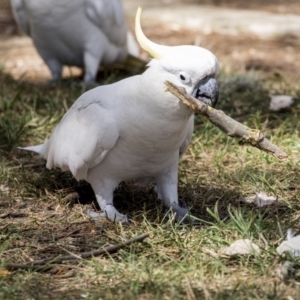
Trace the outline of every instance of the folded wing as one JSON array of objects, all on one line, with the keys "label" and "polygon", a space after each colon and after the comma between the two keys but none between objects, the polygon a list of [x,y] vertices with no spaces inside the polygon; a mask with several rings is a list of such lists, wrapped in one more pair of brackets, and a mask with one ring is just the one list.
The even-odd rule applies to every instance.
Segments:
[{"label": "folded wing", "polygon": [[119,132],[116,123],[114,119],[108,110],[101,106],[101,102],[91,102],[83,106],[74,105],[66,114],[60,123],[53,132],[49,140],[45,143],[44,155],[47,160],[47,168],[59,167],[63,170],[70,170],[74,177],[78,180],[87,178],[88,169],[100,164],[117,142],[119,136]]}]

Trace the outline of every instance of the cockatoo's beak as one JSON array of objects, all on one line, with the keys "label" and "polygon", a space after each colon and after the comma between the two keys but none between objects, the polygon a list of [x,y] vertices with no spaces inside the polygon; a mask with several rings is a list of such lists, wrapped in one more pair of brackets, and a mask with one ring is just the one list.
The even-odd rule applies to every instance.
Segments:
[{"label": "cockatoo's beak", "polygon": [[192,94],[192,96],[205,103],[210,106],[215,107],[216,103],[217,104],[219,92],[217,82],[214,76],[209,76],[198,82]]}]

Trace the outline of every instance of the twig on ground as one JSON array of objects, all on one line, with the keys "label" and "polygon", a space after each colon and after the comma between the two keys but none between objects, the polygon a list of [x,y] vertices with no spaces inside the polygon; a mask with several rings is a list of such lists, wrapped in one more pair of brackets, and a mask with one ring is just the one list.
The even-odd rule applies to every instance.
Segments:
[{"label": "twig on ground", "polygon": [[31,168],[44,167],[45,165],[45,164],[43,161],[42,163],[30,164],[21,164],[17,166],[8,167],[8,169],[9,171],[18,169],[23,168]]},{"label": "twig on ground", "polygon": [[27,213],[17,212],[6,212],[8,213],[4,213],[0,215],[1,220],[2,219],[11,217],[12,218],[20,218],[27,217],[28,215]]},{"label": "twig on ground", "polygon": [[63,198],[62,197],[61,202],[64,203],[68,202],[72,200],[79,199],[79,197],[80,197],[78,192],[72,192],[68,194]]},{"label": "twig on ground", "polygon": [[40,241],[44,243],[46,242],[57,241],[60,239],[66,238],[72,236],[77,233],[81,231],[79,229],[75,229],[77,230],[74,230],[68,233],[64,233],[56,236],[51,236],[51,238],[45,237],[45,238],[43,237],[39,238],[39,242]]},{"label": "twig on ground", "polygon": [[113,253],[117,251],[123,247],[127,246],[133,243],[142,241],[148,237],[149,237],[149,233],[145,233],[130,239],[124,242],[119,244],[109,246],[104,248],[91,251],[84,252],[79,254],[59,256],[57,257],[33,261],[29,263],[23,264],[5,264],[5,268],[11,271],[14,271],[20,269],[35,269],[43,267],[48,267],[52,264],[58,264],[67,261],[93,257],[98,256],[109,253]]},{"label": "twig on ground", "polygon": [[242,138],[241,143],[247,143],[261,150],[271,154],[277,158],[281,160],[288,158],[287,154],[280,149],[265,138],[263,134],[260,130],[252,129],[236,121],[228,116],[221,110],[217,110],[189,95],[183,87],[179,87],[168,81],[166,81],[167,91],[171,92],[175,96],[190,108],[191,110],[204,116],[213,124],[219,128],[229,136],[231,137]]}]

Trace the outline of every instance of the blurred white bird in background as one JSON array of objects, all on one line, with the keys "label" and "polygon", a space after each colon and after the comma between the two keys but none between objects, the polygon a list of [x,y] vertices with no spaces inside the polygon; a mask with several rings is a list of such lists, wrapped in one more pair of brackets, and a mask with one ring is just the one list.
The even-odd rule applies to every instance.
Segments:
[{"label": "blurred white bird in background", "polygon": [[52,81],[58,81],[61,77],[63,65],[80,67],[85,69],[84,82],[87,84],[94,84],[99,65],[107,66],[113,63],[124,62],[129,54],[136,56],[140,55],[138,46],[130,32],[128,31],[121,0],[15,0],[11,0],[11,4],[14,16],[21,29],[31,37],[38,52],[50,70],[52,75]]},{"label": "blurred white bird in background", "polygon": [[187,216],[188,210],[180,207],[178,201],[177,185],[178,181],[178,165],[180,156],[187,148],[192,137],[194,122],[194,115],[189,108],[170,93],[166,92],[165,81],[168,80],[179,86],[184,87],[188,93],[212,106],[216,104],[218,97],[218,89],[215,77],[219,69],[218,62],[215,56],[208,50],[194,46],[175,46],[171,47],[159,45],[152,42],[143,34],[140,24],[140,18],[141,10],[139,9],[136,18],[136,35],[141,46],[154,58],[149,64],[149,68],[141,75],[134,76],[112,84],[99,87],[84,93],[67,112],[50,137],[48,141],[40,145],[24,148],[38,153],[47,160],[47,168],[59,167],[63,170],[69,170],[77,180],[84,179],[91,184],[103,215],[114,221],[127,221],[127,216],[118,212],[113,204],[113,192],[120,182],[132,179],[152,179],[156,181],[156,189],[158,196],[168,208],[172,208],[179,220]]}]

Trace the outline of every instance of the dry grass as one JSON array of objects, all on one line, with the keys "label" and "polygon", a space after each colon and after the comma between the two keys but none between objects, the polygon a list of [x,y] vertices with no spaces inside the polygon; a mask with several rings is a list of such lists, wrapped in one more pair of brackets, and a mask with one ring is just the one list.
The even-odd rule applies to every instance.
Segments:
[{"label": "dry grass", "polygon": [[[118,209],[131,217],[132,223],[128,226],[89,219],[86,214],[87,207],[95,204],[92,189],[84,182],[77,183],[69,173],[63,173],[58,170],[46,170],[43,161],[37,156],[19,151],[16,147],[42,142],[46,138],[68,108],[83,90],[69,81],[55,87],[37,86],[16,81],[1,72],[0,77],[0,194],[0,299],[258,299],[297,299],[299,294],[299,278],[292,276],[284,283],[276,276],[275,267],[285,260],[276,255],[275,249],[285,236],[286,230],[291,227],[300,228],[299,201],[300,188],[299,177],[299,118],[300,106],[298,101],[291,109],[278,113],[268,112],[268,92],[287,93],[299,96],[299,86],[287,84],[282,78],[262,81],[256,74],[242,74],[238,75],[220,74],[221,95],[219,107],[241,122],[246,122],[249,126],[263,129],[269,139],[283,148],[289,155],[289,161],[281,162],[253,148],[239,146],[237,141],[230,139],[200,117],[196,118],[196,128],[192,143],[180,165],[180,183],[179,187],[180,203],[191,208],[192,213],[202,222],[196,226],[178,224],[168,215],[151,188],[138,189],[129,183],[124,183],[115,191],[115,203]],[[76,254],[123,241],[143,232],[150,232],[152,236],[141,243],[133,244],[115,254],[51,266],[39,270],[7,272],[4,267],[6,263],[25,263],[33,260],[71,253]],[[219,249],[240,238],[249,238],[261,247],[261,256],[222,257],[218,253]],[[238,202],[239,197],[253,194],[261,189],[278,197],[278,204],[265,208],[258,208],[252,205]],[[127,74],[113,73],[105,77],[106,83],[117,80]]]}]

